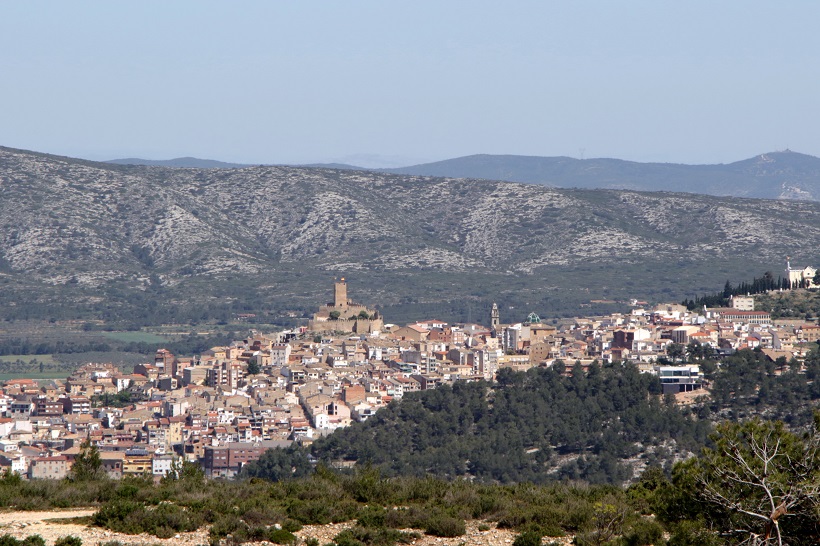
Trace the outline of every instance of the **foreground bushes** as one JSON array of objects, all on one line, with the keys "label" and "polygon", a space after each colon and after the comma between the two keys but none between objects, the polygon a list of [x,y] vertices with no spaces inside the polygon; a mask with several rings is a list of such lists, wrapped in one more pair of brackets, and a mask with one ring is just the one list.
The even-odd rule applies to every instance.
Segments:
[{"label": "foreground bushes", "polygon": [[59,538],[55,541],[54,546],[82,546],[82,541],[80,538],[73,536],[69,535],[65,536]]},{"label": "foreground bushes", "polygon": [[0,535],[0,546],[45,546],[45,540],[39,535],[33,535],[29,536],[24,539],[18,539],[9,534]]},{"label": "foreground bushes", "polygon": [[443,516],[429,519],[425,526],[425,532],[430,535],[440,537],[455,537],[463,535],[466,533],[465,523],[463,519],[454,518],[454,517]]},{"label": "foreground bushes", "polygon": [[0,478],[0,508],[15,508],[21,510],[47,510],[55,508],[64,508],[80,506],[94,506],[111,499],[113,495],[113,489],[110,481],[102,480],[74,483],[63,480],[23,480],[15,475],[5,475]]},{"label": "foreground bushes", "polygon": [[403,532],[393,529],[388,529],[382,528],[376,529],[357,526],[343,531],[333,538],[337,546],[391,546],[399,543],[408,544],[422,537],[416,533]]},{"label": "foreground bushes", "polygon": [[102,506],[98,512],[94,514],[92,520],[95,525],[105,527],[114,531],[129,534],[149,533],[160,538],[169,538],[180,532],[187,532],[196,530],[205,523],[205,518],[203,513],[194,509],[186,508],[166,502],[161,503],[157,506],[145,506],[133,501],[117,499]]},{"label": "foreground bushes", "polygon": [[365,470],[349,475],[339,475],[320,468],[312,477],[275,483],[255,479],[236,482],[204,481],[191,485],[179,480],[159,484],[124,482],[119,484],[93,517],[94,524],[124,533],[149,533],[162,538],[210,524],[210,543],[238,544],[261,541],[290,544],[302,526],[355,521],[355,526],[337,537],[338,546],[388,546],[410,540],[415,536],[402,530],[415,529],[432,536],[457,537],[466,534],[465,520],[476,519],[497,523],[499,527],[525,532],[527,537],[557,537],[572,533],[592,544],[601,537],[600,521],[615,509],[620,518],[612,537],[631,537],[629,544],[640,544],[656,532],[637,509],[643,501],[635,501],[621,488],[570,484],[542,486],[523,484],[513,486],[481,485],[465,481],[448,481],[429,478],[383,478],[376,470]]},{"label": "foreground bushes", "polygon": [[476,519],[497,522],[498,526],[540,537],[593,534],[603,506],[616,505],[629,512],[621,527],[625,536],[630,532],[639,540],[646,532],[631,526],[640,520],[638,507],[646,500],[632,500],[621,488],[568,484],[540,486],[525,484],[508,486],[475,484],[467,481],[449,481],[430,478],[384,478],[377,470],[367,469],[351,474],[336,474],[320,466],[312,477],[274,483],[257,479],[241,481],[216,481],[181,477],[154,484],[150,479],[94,480],[84,482],[0,480],[0,506],[30,509],[98,505],[99,509],[91,519],[94,525],[129,534],[147,533],[162,539],[210,525],[210,542],[234,544],[263,541],[290,545],[301,526],[354,521],[355,527],[337,537],[339,546],[387,546],[409,540],[414,536],[402,530],[413,529],[437,537],[457,537],[466,534],[465,520]]},{"label": "foreground bushes", "polygon": [[[535,544],[544,537],[575,535],[577,544],[618,544],[622,546],[659,544],[663,529],[654,519],[641,514],[662,513],[658,493],[671,486],[662,473],[648,472],[641,483],[627,490],[612,486],[595,486],[568,483],[543,486],[528,484],[506,486],[423,478],[384,478],[375,470],[363,470],[353,474],[336,474],[320,467],[312,477],[273,483],[262,480],[229,481],[173,479],[155,485],[151,480],[131,479],[114,482],[103,480],[79,483],[44,481],[0,484],[0,495],[16,500],[24,507],[48,507],[55,502],[77,506],[100,505],[92,520],[94,525],[129,534],[149,533],[162,539],[210,525],[210,543],[231,545],[264,541],[286,545],[296,542],[295,533],[305,525],[355,521],[355,526],[335,538],[337,546],[390,546],[412,540],[416,535],[405,530],[411,529],[438,537],[457,537],[466,534],[465,520],[478,519],[519,532],[519,545]],[[697,544],[704,534],[698,528],[666,528],[678,545]],[[0,538],[0,546],[19,546],[16,542],[3,543]],[[34,497],[26,500],[24,493]]]}]

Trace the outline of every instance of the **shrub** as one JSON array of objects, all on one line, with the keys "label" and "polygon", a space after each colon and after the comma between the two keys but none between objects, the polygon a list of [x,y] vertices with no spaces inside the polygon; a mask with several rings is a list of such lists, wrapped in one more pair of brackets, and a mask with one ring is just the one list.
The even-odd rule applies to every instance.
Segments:
[{"label": "shrub", "polygon": [[[260,506],[257,508],[241,512],[241,516],[243,521],[250,525],[270,525],[283,520],[286,522],[292,522],[296,525],[302,525],[294,520],[285,518],[284,513],[272,508],[264,506]],[[290,531],[292,529],[286,529]]]},{"label": "shrub", "polygon": [[45,540],[39,535],[30,535],[24,539],[20,540],[8,534],[0,535],[0,546],[45,546]]},{"label": "shrub", "polygon": [[379,469],[368,467],[357,471],[356,475],[347,480],[346,488],[353,496],[356,501],[367,503],[384,503],[392,495],[394,487],[390,481],[382,477]]},{"label": "shrub", "polygon": [[671,535],[667,543],[670,546],[716,546],[722,543],[716,534],[700,521],[683,521],[673,527]]},{"label": "shrub", "polygon": [[218,543],[221,539],[234,532],[241,527],[241,523],[236,515],[224,515],[215,520],[209,531],[209,536],[211,543]]},{"label": "shrub", "polygon": [[370,506],[360,510],[357,520],[357,525],[364,527],[380,528],[386,526],[386,518],[387,512],[384,508],[375,506]]},{"label": "shrub", "polygon": [[360,509],[359,504],[350,500],[341,500],[332,504],[330,511],[330,518],[332,523],[339,523],[349,521],[355,519]]},{"label": "shrub", "polygon": [[546,524],[534,524],[526,526],[523,530],[524,531],[534,532],[542,536],[553,537],[561,537],[565,536],[563,529],[554,524],[548,523]]},{"label": "shrub", "polygon": [[155,526],[151,529],[151,533],[155,535],[158,538],[163,539],[167,539],[172,537],[176,534],[174,529],[166,525],[158,525],[160,526]]},{"label": "shrub", "polygon": [[203,514],[184,510],[178,506],[168,503],[162,503],[152,509],[147,508],[133,501],[121,500],[116,500],[103,505],[100,509],[92,518],[93,524],[105,527],[115,531],[130,534],[150,533],[160,538],[169,538],[179,532],[187,532],[197,530],[204,522]]},{"label": "shrub", "polygon": [[513,546],[541,546],[542,540],[542,536],[540,533],[533,531],[525,531],[517,536],[513,543]]},{"label": "shrub", "polygon": [[399,542],[407,544],[421,537],[416,533],[406,533],[394,529],[380,528],[376,529],[372,528],[366,528],[358,526],[340,532],[333,540],[339,546],[393,546]]},{"label": "shrub", "polygon": [[139,487],[135,484],[126,482],[121,484],[116,490],[115,494],[118,498],[125,499],[134,499],[139,491]]},{"label": "shrub", "polygon": [[528,522],[531,515],[519,509],[515,510],[512,510],[502,516],[497,523],[497,527],[501,529],[516,529]]},{"label": "shrub", "polygon": [[8,466],[0,476],[0,481],[4,485],[19,486],[22,481],[21,475],[17,472],[12,472]]},{"label": "shrub", "polygon": [[635,523],[630,530],[625,536],[624,539],[626,546],[647,546],[660,543],[663,535],[663,529],[657,521],[647,519],[643,519]]},{"label": "shrub", "polygon": [[82,546],[82,540],[78,537],[69,535],[67,536],[60,537],[54,542],[54,546]]},{"label": "shrub", "polygon": [[411,505],[409,508],[403,508],[395,510],[388,510],[385,515],[385,526],[398,529],[407,528],[415,528],[422,529],[426,528],[427,523],[431,516],[430,510],[424,507]]},{"label": "shrub", "polygon": [[464,535],[466,531],[465,521],[447,516],[438,516],[429,519],[425,527],[425,532],[430,535],[440,537],[450,538]]},{"label": "shrub", "polygon": [[481,495],[478,500],[472,503],[472,518],[476,519],[483,518],[500,513],[506,508],[506,504],[505,500],[497,495]]},{"label": "shrub", "polygon": [[324,525],[331,523],[331,510],[327,503],[322,501],[306,501],[294,499],[286,509],[289,517],[307,525],[313,524]]},{"label": "shrub", "polygon": [[350,531],[351,530],[346,530],[341,533],[334,538],[334,543],[338,546],[366,546],[364,543],[356,539]]},{"label": "shrub", "polygon": [[92,517],[92,523],[98,526],[111,528],[113,529],[115,525],[119,525],[124,520],[132,513],[142,507],[136,502],[125,500],[116,500],[104,504]]},{"label": "shrub", "polygon": [[304,527],[301,523],[295,520],[291,519],[286,519],[282,522],[281,527],[282,529],[288,532],[293,533],[300,531]]},{"label": "shrub", "polygon": [[248,542],[249,541],[258,542],[263,541],[268,539],[270,534],[270,530],[265,527],[251,527],[246,530],[244,534]]},{"label": "shrub", "polygon": [[283,529],[274,529],[269,532],[268,536],[268,540],[276,544],[292,544],[296,542],[297,538],[294,534]]}]

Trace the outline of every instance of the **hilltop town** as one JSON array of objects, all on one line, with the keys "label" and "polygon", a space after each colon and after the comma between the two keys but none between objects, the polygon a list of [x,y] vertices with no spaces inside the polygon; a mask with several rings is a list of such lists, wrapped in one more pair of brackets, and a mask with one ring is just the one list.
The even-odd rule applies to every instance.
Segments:
[{"label": "hilltop town", "polygon": [[345,278],[335,281],[333,301],[320,307],[306,327],[272,333],[249,332],[246,338],[189,357],[159,350],[152,361],[136,365],[130,374],[106,363],[84,365],[65,380],[42,383],[29,379],[6,380],[0,395],[0,466],[31,479],[66,477],[85,440],[98,447],[104,469],[111,478],[148,474],[160,479],[183,461],[200,464],[208,477],[232,477],[270,448],[311,442],[353,422],[366,420],[388,404],[410,393],[462,381],[491,381],[502,367],[516,370],[563,365],[563,374],[581,373],[594,363],[632,362],[644,373],[657,375],[663,393],[683,397],[709,386],[699,365],[684,360],[732,354],[741,349],[758,349],[781,368],[805,358],[810,345],[820,340],[820,326],[800,320],[773,320],[768,312],[755,310],[754,296],[733,296],[730,307],[690,310],[679,304],[653,305],[633,300],[631,313],[544,322],[536,313],[510,321],[496,304],[485,324],[451,324],[433,318],[404,325],[391,324],[370,307],[349,300]]}]

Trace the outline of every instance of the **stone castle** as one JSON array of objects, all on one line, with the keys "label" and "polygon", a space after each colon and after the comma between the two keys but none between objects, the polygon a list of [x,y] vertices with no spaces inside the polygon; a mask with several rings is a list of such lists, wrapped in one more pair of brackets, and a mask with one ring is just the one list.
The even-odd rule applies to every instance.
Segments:
[{"label": "stone castle", "polygon": [[374,333],[383,330],[384,325],[378,311],[370,309],[363,305],[348,300],[346,279],[343,277],[335,282],[334,301],[319,308],[318,312],[313,315],[313,319],[309,323],[308,330],[316,332],[329,332],[333,331],[363,333]]}]

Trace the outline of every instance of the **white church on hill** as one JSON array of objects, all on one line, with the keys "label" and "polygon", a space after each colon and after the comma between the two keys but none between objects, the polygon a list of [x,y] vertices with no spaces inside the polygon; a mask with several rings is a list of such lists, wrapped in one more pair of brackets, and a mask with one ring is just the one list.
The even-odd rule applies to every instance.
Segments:
[{"label": "white church on hill", "polygon": [[817,268],[809,266],[802,269],[796,268],[792,268],[790,264],[790,257],[787,257],[786,268],[785,272],[787,278],[793,287],[796,286],[801,287],[805,283],[806,288],[811,288],[817,286],[813,281],[813,280],[817,273]]}]

